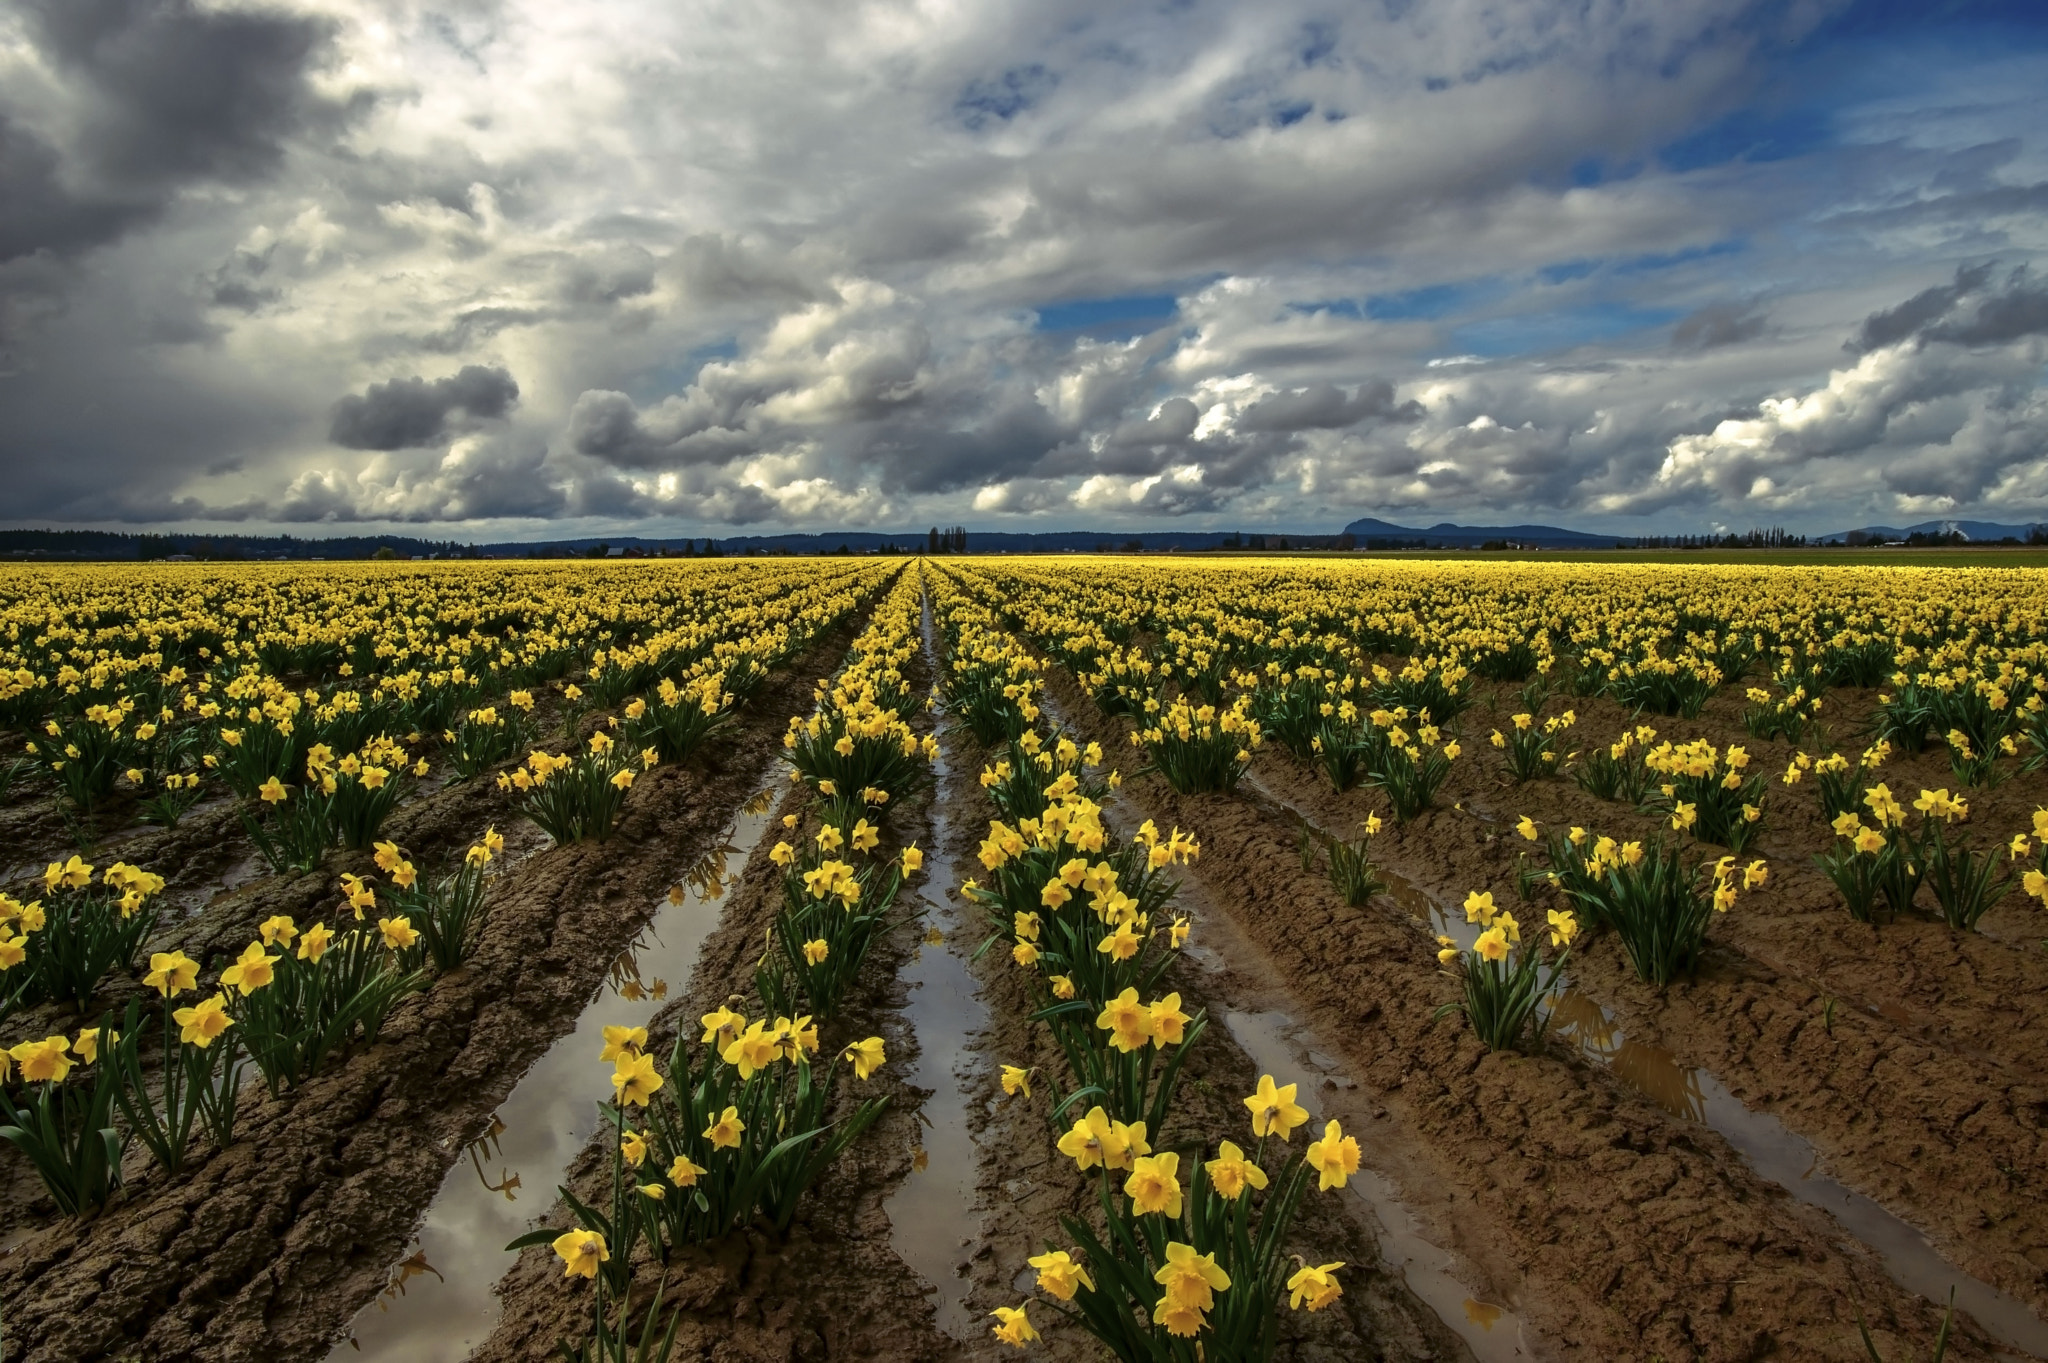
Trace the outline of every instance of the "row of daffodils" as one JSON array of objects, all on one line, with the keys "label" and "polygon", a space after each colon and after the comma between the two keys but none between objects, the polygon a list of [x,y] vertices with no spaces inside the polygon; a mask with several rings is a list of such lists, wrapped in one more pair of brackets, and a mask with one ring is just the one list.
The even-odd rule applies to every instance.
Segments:
[{"label": "row of daffodils", "polygon": [[102,835],[130,821],[173,827],[210,798],[231,797],[274,868],[307,870],[332,847],[368,848],[387,812],[436,766],[467,780],[543,741],[551,725],[572,740],[585,711],[631,705],[630,745],[677,761],[767,676],[874,594],[889,566],[872,562],[715,560],[616,565],[430,563],[251,566],[200,571],[148,566],[21,572],[0,589],[0,727],[28,735],[0,769],[0,797],[25,780],[50,791],[81,830]]},{"label": "row of daffodils", "polygon": [[780,904],[752,980],[730,982],[743,990],[659,1047],[645,1027],[606,1026],[599,1063],[610,1066],[614,1097],[606,1110],[613,1143],[609,1189],[594,1205],[561,1189],[574,1225],[539,1229],[507,1246],[551,1245],[567,1278],[588,1280],[591,1324],[583,1345],[562,1344],[572,1357],[613,1359],[673,1336],[681,1315],[658,1298],[636,1315],[632,1292],[635,1268],[660,1270],[676,1247],[707,1241],[752,1224],[786,1230],[801,1200],[845,1149],[880,1117],[887,1099],[849,1094],[846,1083],[865,1084],[887,1060],[882,1037],[834,1036],[872,946],[896,924],[904,880],[920,871],[924,854],[914,845],[895,847],[887,817],[927,783],[936,741],[911,730],[912,698],[902,668],[917,648],[921,585],[915,572],[900,575],[836,676],[820,683],[812,713],[792,717],[783,747],[791,778],[805,794],[801,809],[786,814],[769,858],[780,871]]},{"label": "row of daffodils", "polygon": [[[1277,1348],[1280,1304],[1317,1311],[1340,1297],[1339,1263],[1311,1264],[1287,1256],[1288,1226],[1311,1180],[1324,1192],[1343,1187],[1359,1167],[1359,1148],[1334,1122],[1296,1149],[1289,1139],[1308,1119],[1293,1086],[1262,1077],[1248,1108],[1250,1147],[1188,1131],[1176,1121],[1175,1102],[1184,1061],[1207,1029],[1206,1014],[1189,1015],[1164,978],[1189,939],[1191,923],[1173,912],[1174,868],[1195,860],[1200,846],[1178,829],[1163,835],[1149,821],[1127,840],[1107,826],[1101,802],[1118,782],[1096,744],[1079,745],[1045,720],[1035,662],[954,579],[933,572],[930,580],[947,656],[940,690],[944,708],[989,756],[979,780],[994,815],[979,852],[983,874],[961,887],[1030,982],[1034,1012],[1063,1057],[1055,1074],[1004,1066],[1003,1087],[1015,1100],[1045,1103],[1059,1153],[1094,1182],[1094,1211],[1060,1218],[1066,1239],[1030,1259],[1046,1307],[1126,1359],[1269,1358]],[[996,1310],[995,1337],[1021,1347],[1039,1336],[1029,1302]]]}]

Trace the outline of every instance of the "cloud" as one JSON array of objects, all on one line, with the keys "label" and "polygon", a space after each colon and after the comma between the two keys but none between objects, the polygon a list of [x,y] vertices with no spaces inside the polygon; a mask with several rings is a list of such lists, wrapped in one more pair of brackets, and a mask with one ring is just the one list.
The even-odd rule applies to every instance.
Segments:
[{"label": "cloud", "polygon": [[1394,387],[1382,378],[1362,382],[1350,396],[1332,384],[1322,383],[1299,390],[1276,393],[1253,404],[1238,416],[1234,428],[1247,432],[1273,431],[1332,430],[1353,426],[1371,417],[1403,421],[1416,421],[1424,411],[1417,402],[1396,403]]},{"label": "cloud", "polygon": [[0,112],[0,262],[43,249],[67,255],[102,244],[162,212],[183,187],[200,183],[248,184],[277,168],[287,140],[317,127],[334,130],[351,110],[318,94],[309,80],[334,27],[321,17],[201,6],[189,0],[20,0],[21,31],[38,56],[43,99]]},{"label": "cloud", "polygon": [[1672,343],[1676,348],[1696,351],[1736,345],[1753,340],[1762,334],[1768,321],[1767,314],[1753,306],[1742,306],[1716,303],[1697,310],[1680,321],[1673,329]]},{"label": "cloud", "polygon": [[447,433],[449,418],[458,410],[473,421],[502,418],[519,398],[519,387],[507,369],[468,365],[454,375],[431,382],[416,377],[396,379],[369,387],[363,394],[346,396],[335,405],[329,436],[330,442],[348,449],[390,451],[438,444]]},{"label": "cloud", "polygon": [[[2041,209],[2048,168],[2037,116],[2048,51],[2002,40],[1995,60],[1898,39],[1884,94],[1839,78],[1814,6],[1731,0],[1589,6],[1230,4],[909,7],[855,0],[822,26],[812,0],[717,1],[690,13],[649,1],[19,0],[0,30],[0,457],[17,517],[444,524],[533,533],[547,520],[674,525],[1141,522],[1314,526],[1379,512],[1575,520],[1687,529],[1697,516],[1837,519],[1932,504],[2048,512],[2037,348],[2048,333]],[[1818,111],[1796,147],[1726,137],[1787,90]],[[1122,301],[1124,327],[1059,325]]]},{"label": "cloud", "polygon": [[1667,503],[1701,493],[1725,502],[1791,506],[1830,490],[1864,484],[1891,492],[1896,508],[1949,509],[1981,503],[2011,465],[2041,458],[2042,419],[2048,408],[2039,373],[2048,353],[2048,314],[2036,320],[2024,272],[2008,274],[2004,290],[1985,295],[1990,270],[1965,270],[1954,285],[1931,288],[1866,320],[1852,344],[1859,358],[1808,392],[1763,399],[1755,416],[1722,420],[1710,430],[1673,439],[1653,480],[1638,490],[1602,498],[1609,510]]}]

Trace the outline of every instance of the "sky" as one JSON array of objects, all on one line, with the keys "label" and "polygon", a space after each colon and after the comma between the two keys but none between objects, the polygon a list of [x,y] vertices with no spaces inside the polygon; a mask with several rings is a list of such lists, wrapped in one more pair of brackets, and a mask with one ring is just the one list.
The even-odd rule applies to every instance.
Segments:
[{"label": "sky", "polygon": [[1542,522],[1622,534],[2048,518],[2048,4],[1991,0],[1168,0],[0,0],[0,524],[509,538],[967,526],[983,530],[1268,528],[1330,532],[1363,515],[1405,524]]}]

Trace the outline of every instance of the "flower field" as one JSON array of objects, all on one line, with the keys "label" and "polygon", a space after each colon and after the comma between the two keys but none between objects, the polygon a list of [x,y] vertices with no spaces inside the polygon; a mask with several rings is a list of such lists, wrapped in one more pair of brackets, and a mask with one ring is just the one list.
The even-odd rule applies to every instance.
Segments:
[{"label": "flower field", "polygon": [[18,569],[0,600],[0,1359],[1291,1359],[2048,1359],[2048,1351],[2048,976],[2048,579],[2033,571],[1060,557]]}]

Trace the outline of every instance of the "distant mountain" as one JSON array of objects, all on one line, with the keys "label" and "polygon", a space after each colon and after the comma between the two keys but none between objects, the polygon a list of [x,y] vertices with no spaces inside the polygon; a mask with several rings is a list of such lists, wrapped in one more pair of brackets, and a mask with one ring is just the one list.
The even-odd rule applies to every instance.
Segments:
[{"label": "distant mountain", "polygon": [[1395,541],[1427,548],[1475,548],[1492,541],[1542,547],[1611,548],[1621,541],[1615,536],[1592,534],[1543,525],[1484,526],[1461,526],[1447,521],[1424,529],[1404,527],[1373,518],[1364,518],[1345,525],[1344,532],[1356,537],[1362,547],[1373,547],[1372,541]]},{"label": "distant mountain", "polygon": [[2039,527],[2039,523],[2009,524],[1969,520],[1930,520],[1902,528],[1886,526],[1867,526],[1819,537],[1817,543],[1844,543],[1852,537],[1875,541],[1905,540],[1914,534],[1935,535],[1958,533],[1971,542],[1996,542],[2009,537],[2024,542]]}]

